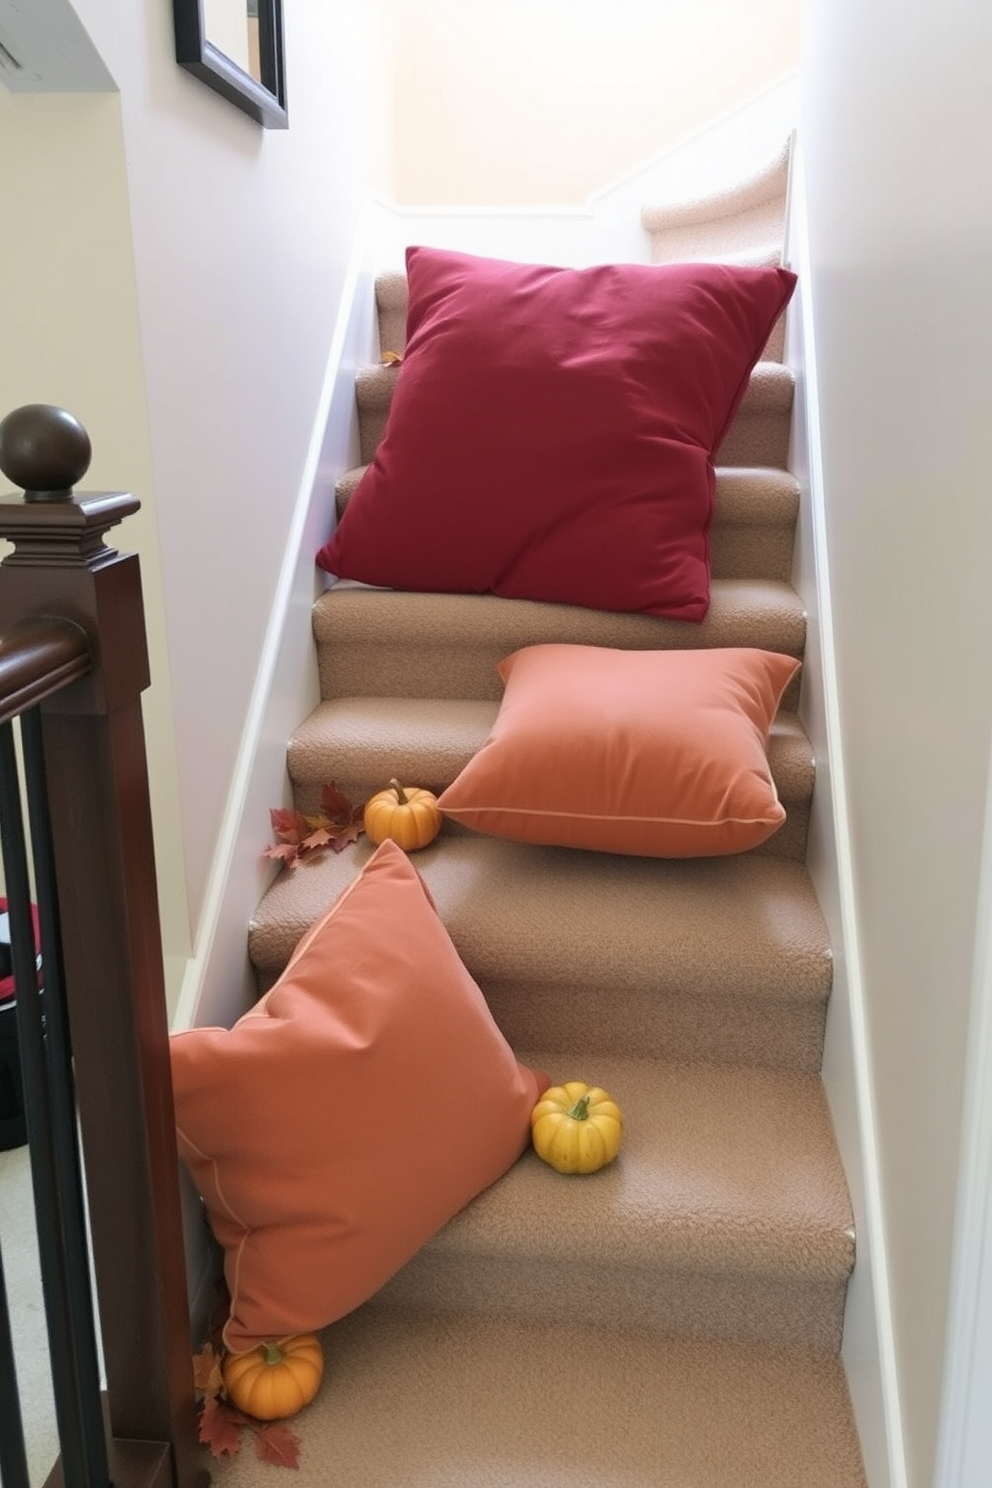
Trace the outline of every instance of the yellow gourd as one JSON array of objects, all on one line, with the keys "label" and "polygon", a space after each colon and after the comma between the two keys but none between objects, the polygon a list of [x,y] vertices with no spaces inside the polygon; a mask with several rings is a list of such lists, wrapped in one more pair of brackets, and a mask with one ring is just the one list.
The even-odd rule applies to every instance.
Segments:
[{"label": "yellow gourd", "polygon": [[304,1333],[275,1343],[267,1342],[245,1354],[230,1354],[225,1357],[222,1368],[225,1391],[230,1401],[245,1413],[262,1420],[275,1420],[293,1416],[315,1397],[322,1378],[324,1363],[320,1340],[314,1333]]},{"label": "yellow gourd", "polygon": [[392,779],[388,788],[372,796],[364,807],[364,829],[371,842],[377,846],[389,838],[407,852],[428,846],[440,831],[442,819],[436,796],[426,789],[415,787],[403,787],[396,779]]},{"label": "yellow gourd", "polygon": [[591,1173],[611,1162],[616,1156],[621,1143],[623,1124],[620,1110],[605,1090],[576,1080],[548,1089],[533,1109],[531,1117],[532,1143],[539,1157],[561,1173]]}]

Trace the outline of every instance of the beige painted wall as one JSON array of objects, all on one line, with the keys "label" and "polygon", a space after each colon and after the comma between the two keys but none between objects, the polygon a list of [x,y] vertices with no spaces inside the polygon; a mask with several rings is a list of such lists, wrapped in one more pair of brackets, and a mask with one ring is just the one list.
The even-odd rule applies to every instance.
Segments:
[{"label": "beige painted wall", "polygon": [[[303,475],[361,205],[381,148],[375,111],[368,108],[371,69],[379,53],[376,3],[336,0],[285,9],[290,129],[267,132],[174,64],[171,7],[156,0],[76,0],[76,10],[121,90],[119,97],[12,98],[0,91],[0,147],[8,208],[0,265],[7,286],[1,388],[4,403],[65,400],[88,424],[97,453],[92,478],[110,486],[131,485],[145,504],[140,535],[127,531],[153,589],[152,607],[159,706],[155,724],[157,829],[176,851],[160,846],[160,876],[182,910],[172,916],[170,953],[183,957],[199,932],[206,890],[294,506]],[[258,851],[270,840],[268,820],[258,821]],[[10,190],[10,162],[16,159],[18,191]]]},{"label": "beige painted wall", "polygon": [[149,498],[153,484],[123,146],[119,95],[12,94],[0,86],[0,157],[10,214],[0,245],[0,280],[4,287],[4,329],[0,359],[0,415],[28,401],[52,403],[69,408],[87,427],[93,446],[93,461],[81,489],[132,490],[143,500],[142,510],[108,535],[110,544],[140,553],[152,679],[144,705],[164,944],[170,956],[182,957],[190,946],[172,704],[154,504]]},{"label": "beige painted wall", "polygon": [[985,287],[992,248],[992,200],[985,189],[992,110],[986,63],[992,44],[992,14],[965,1],[808,0],[799,125],[806,157],[827,524],[856,897],[879,1139],[884,1210],[910,1488],[932,1488],[941,1405],[980,861],[992,720],[992,587],[987,576],[992,526],[986,435],[992,399],[992,302]]},{"label": "beige painted wall", "polygon": [[203,25],[206,38],[246,72],[251,72],[249,49],[249,25],[246,0],[203,0]]},{"label": "beige painted wall", "polygon": [[377,92],[395,117],[393,172],[386,189],[399,204],[565,204],[581,202],[629,169],[659,154],[794,70],[798,62],[800,0],[572,0],[386,0],[393,52]]}]

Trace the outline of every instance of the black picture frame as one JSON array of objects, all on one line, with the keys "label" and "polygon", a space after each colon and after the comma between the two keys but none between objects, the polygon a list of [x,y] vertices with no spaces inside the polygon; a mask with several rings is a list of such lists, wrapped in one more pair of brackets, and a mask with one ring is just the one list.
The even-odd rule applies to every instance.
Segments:
[{"label": "black picture frame", "polygon": [[202,0],[173,0],[176,62],[265,128],[281,129],[288,127],[282,0],[246,0],[246,15],[257,15],[261,82],[252,76],[210,41],[205,34]]}]

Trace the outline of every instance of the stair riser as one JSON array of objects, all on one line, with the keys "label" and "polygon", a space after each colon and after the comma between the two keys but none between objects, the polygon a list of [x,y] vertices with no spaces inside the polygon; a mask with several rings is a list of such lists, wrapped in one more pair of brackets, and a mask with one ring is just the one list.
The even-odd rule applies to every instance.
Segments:
[{"label": "stair riser", "polygon": [[651,261],[658,265],[690,261],[722,260],[757,266],[781,261],[781,245],[784,223],[784,198],[708,224],[697,223],[674,227],[649,229],[651,240]]},{"label": "stair riser", "polygon": [[[713,579],[762,579],[785,583],[791,582],[795,536],[795,514],[798,510],[798,494],[787,518],[745,520],[721,490],[721,470],[718,469],[714,515],[710,536],[710,568]],[[363,465],[343,476],[336,486],[336,502],[339,521],[343,515],[367,467]]]},{"label": "stair riser", "polygon": [[498,1025],[513,1048],[560,1047],[579,1057],[656,1058],[673,1063],[705,1063],[786,1070],[796,1073],[817,1073],[821,1063],[826,1009],[826,1002],[787,1002],[743,996],[706,997],[689,990],[684,993],[612,988],[612,997],[623,997],[624,1019],[612,1019],[604,1006],[603,985],[554,986],[500,983],[487,976],[482,983],[486,999]]},{"label": "stair riser", "polygon": [[794,530],[790,527],[725,525],[716,520],[711,530],[711,576],[716,579],[747,579],[756,577],[786,583],[791,581],[794,558]]},{"label": "stair riser", "polygon": [[[715,464],[786,469],[791,419],[791,404],[773,409],[755,409],[749,406],[749,397],[745,394],[745,400],[716,455]],[[361,463],[370,463],[386,429],[392,389],[399,374],[396,369],[388,369],[388,376],[378,377],[379,369],[373,369],[368,377],[358,382],[356,403],[358,410]]]},{"label": "stair riser", "polygon": [[779,319],[772,331],[763,353],[763,359],[782,362],[784,358],[787,322],[787,318],[784,314]]},{"label": "stair riser", "polygon": [[846,1282],[775,1276],[711,1274],[618,1266],[603,1269],[582,1263],[582,1235],[577,1233],[573,1252],[553,1260],[530,1257],[513,1262],[500,1255],[439,1255],[429,1246],[411,1261],[367,1305],[371,1307],[399,1307],[439,1314],[506,1317],[540,1323],[624,1328],[659,1337],[793,1345],[835,1351],[840,1347]]},{"label": "stair riser", "polygon": [[766,467],[784,470],[788,468],[791,416],[791,412],[769,411],[746,413],[742,410],[730,428],[724,441],[717,452],[715,461],[717,465]]},{"label": "stair riser", "polygon": [[[331,781],[355,803],[361,803],[382,788],[392,773],[374,778],[351,778],[334,764],[333,757],[329,757],[317,781],[294,784],[293,803],[297,810],[308,815],[318,814],[322,785]],[[787,814],[785,822],[768,840],[750,851],[800,861],[805,859],[809,820],[809,801],[789,801],[779,793]],[[407,771],[404,779],[439,794],[450,782],[446,780],[434,780],[424,773]],[[443,828],[446,834],[469,830],[449,819]]]},{"label": "stair riser", "polygon": [[[446,643],[432,645],[399,633],[388,643],[340,639],[336,646],[319,647],[318,656],[321,697],[435,697],[441,699],[485,699],[499,701],[503,690],[496,667],[513,647],[498,642],[483,646],[463,645],[460,649]],[[798,704],[799,686],[798,678],[785,692],[781,706],[794,711]],[[764,643],[760,637],[747,642],[759,646]],[[768,636],[768,649],[779,649]]]},{"label": "stair riser", "polygon": [[[407,296],[405,279],[400,278],[400,287],[382,285],[379,292],[378,321],[381,352],[394,352],[400,355],[405,347]],[[784,313],[776,323],[763,354],[763,359],[781,362],[783,358],[785,337],[786,319]],[[659,262],[664,261],[660,255],[653,260]],[[705,256],[696,252],[693,257],[699,258]]]},{"label": "stair riser", "polygon": [[[626,994],[624,1023],[622,1027],[604,1016],[603,987],[551,987],[541,984],[495,985],[486,979],[483,989],[489,1008],[508,1043],[516,1049],[554,1042],[575,1060],[654,1058],[676,1063],[750,1067],[816,1075],[821,1065],[826,1005],[813,1004],[784,1005],[770,1000],[659,996],[640,999]],[[278,979],[277,971],[255,970],[258,997],[268,992]]]}]

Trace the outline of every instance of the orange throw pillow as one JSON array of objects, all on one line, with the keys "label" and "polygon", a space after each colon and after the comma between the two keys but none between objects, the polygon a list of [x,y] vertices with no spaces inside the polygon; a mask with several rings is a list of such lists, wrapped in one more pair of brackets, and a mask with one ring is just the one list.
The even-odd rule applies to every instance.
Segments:
[{"label": "orange throw pillow", "polygon": [[563,644],[527,646],[504,659],[497,667],[506,686],[499,713],[487,741],[438,800],[444,814],[482,832],[528,842],[659,857],[690,857],[736,853],[765,841],[786,819],[766,761],[769,730],[783,693],[801,663],[785,655],[747,648],[676,651],[631,651]]},{"label": "orange throw pillow", "polygon": [[492,1018],[481,992],[462,964],[417,871],[399,847],[386,841],[320,921],[304,936],[275,987],[231,1029],[199,1028],[173,1035],[171,1049],[179,1148],[206,1205],[215,1236],[223,1248],[231,1305],[223,1340],[232,1351],[247,1351],[262,1341],[324,1327],[364,1302],[450,1217],[507,1170],[529,1144],[529,1112],[549,1082],[518,1063]]}]

